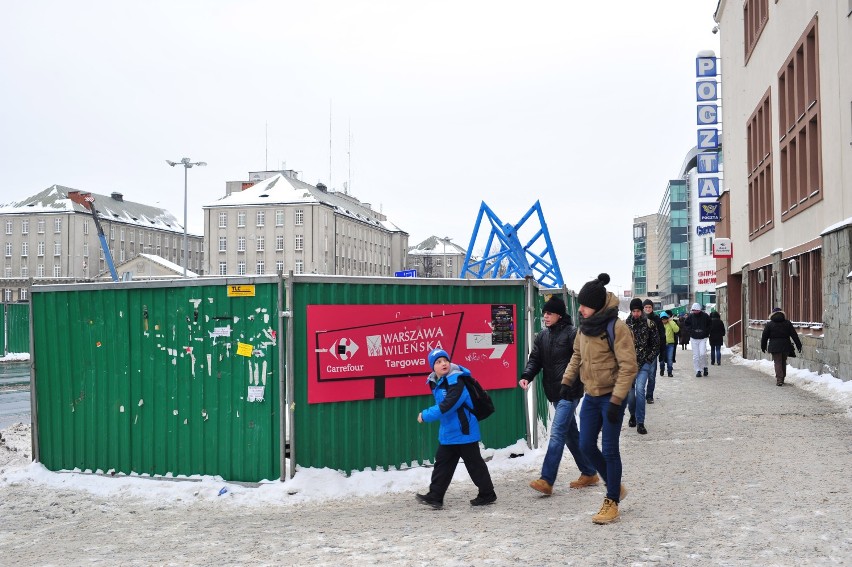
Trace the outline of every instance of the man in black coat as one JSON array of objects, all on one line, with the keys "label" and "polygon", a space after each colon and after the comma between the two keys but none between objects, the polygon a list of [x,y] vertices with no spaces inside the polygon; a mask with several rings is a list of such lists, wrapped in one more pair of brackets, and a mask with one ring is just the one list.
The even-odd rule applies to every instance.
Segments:
[{"label": "man in black coat", "polygon": [[703,311],[700,303],[694,303],[691,308],[691,312],[687,317],[685,323],[685,327],[689,333],[690,339],[690,343],[693,353],[693,362],[696,373],[696,377],[701,377],[703,368],[703,376],[708,376],[707,359],[707,340],[709,336],[710,326],[711,321],[709,315]]},{"label": "man in black coat", "polygon": [[[660,317],[654,311],[654,305],[653,301],[649,299],[645,299],[642,304],[644,312],[647,318],[655,324],[660,338],[660,345],[662,345],[658,353],[658,358],[660,366],[660,376],[663,376],[667,362],[665,351],[666,338],[665,327]],[[656,376],[656,367],[654,372],[649,377],[646,395],[646,402],[650,404],[654,404],[654,395]],[[671,362],[675,363],[675,356]]]},{"label": "man in black coat", "polygon": [[795,356],[793,349],[794,344],[800,354],[802,349],[802,344],[794,327],[780,308],[774,308],[769,321],[764,328],[761,339],[761,349],[763,353],[769,352],[772,356],[774,364],[777,386],[783,386],[786,376],[786,361],[789,354]]},{"label": "man in black coat", "polygon": [[552,493],[564,449],[567,445],[581,473],[580,477],[568,485],[573,489],[598,484],[599,478],[593,465],[579,449],[579,432],[575,416],[576,409],[584,393],[583,384],[577,379],[564,397],[560,397],[563,374],[574,352],[574,341],[577,331],[567,313],[565,303],[554,295],[543,306],[543,318],[546,327],[536,337],[527,363],[519,381],[520,387],[526,390],[539,372],[543,371],[543,389],[548,400],[553,404],[555,411],[551,425],[550,437],[540,477],[529,484],[532,488],[547,495]]}]

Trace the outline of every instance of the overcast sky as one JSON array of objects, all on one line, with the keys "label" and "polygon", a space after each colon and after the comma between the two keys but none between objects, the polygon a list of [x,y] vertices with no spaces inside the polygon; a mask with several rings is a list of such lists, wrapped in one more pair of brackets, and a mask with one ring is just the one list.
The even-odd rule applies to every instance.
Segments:
[{"label": "overcast sky", "polygon": [[183,218],[183,172],[164,163],[186,157],[210,164],[189,171],[189,231],[202,234],[202,207],[224,196],[225,181],[246,179],[249,171],[286,168],[299,171],[301,180],[341,189],[350,180],[350,193],[383,212],[409,235],[412,246],[431,235],[448,236],[466,248],[483,200],[503,222],[515,223],[540,200],[565,282],[574,289],[603,270],[612,274],[611,290],[629,289],[632,266],[632,219],[657,211],[667,180],[677,176],[686,152],[696,143],[694,57],[702,49],[718,50],[718,36],[711,33],[717,0],[612,0],[607,2],[399,1],[306,1],[218,0],[133,2],[0,0],[0,203],[21,199],[56,184],[99,193],[123,192],[126,199],[161,206]]}]

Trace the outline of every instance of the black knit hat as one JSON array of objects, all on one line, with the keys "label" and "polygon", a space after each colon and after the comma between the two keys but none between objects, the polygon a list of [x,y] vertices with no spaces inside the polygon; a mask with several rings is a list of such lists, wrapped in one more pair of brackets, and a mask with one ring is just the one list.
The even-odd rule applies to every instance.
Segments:
[{"label": "black knit hat", "polygon": [[643,304],[641,299],[639,298],[635,298],[631,300],[630,305],[630,309],[631,311],[636,310],[642,310],[643,308]]},{"label": "black knit hat", "polygon": [[542,309],[542,312],[547,312],[558,315],[564,318],[567,314],[566,306],[563,300],[556,296],[551,296],[551,298],[546,301]]},{"label": "black knit hat", "polygon": [[578,300],[580,304],[596,311],[602,309],[606,303],[607,292],[605,287],[610,281],[610,276],[605,273],[600,273],[596,279],[588,282],[582,287],[578,295]]},{"label": "black knit hat", "polygon": [[651,305],[653,309],[654,303],[653,301],[649,299],[645,299],[643,303],[642,304],[643,307],[647,305]]}]

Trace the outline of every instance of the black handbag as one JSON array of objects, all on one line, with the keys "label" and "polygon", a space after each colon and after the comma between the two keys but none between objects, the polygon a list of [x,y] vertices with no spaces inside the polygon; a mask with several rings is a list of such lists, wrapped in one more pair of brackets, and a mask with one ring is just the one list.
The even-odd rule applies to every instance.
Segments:
[{"label": "black handbag", "polygon": [[796,356],[796,349],[794,343],[793,344],[791,340],[789,351],[787,356],[790,358],[795,358]]}]

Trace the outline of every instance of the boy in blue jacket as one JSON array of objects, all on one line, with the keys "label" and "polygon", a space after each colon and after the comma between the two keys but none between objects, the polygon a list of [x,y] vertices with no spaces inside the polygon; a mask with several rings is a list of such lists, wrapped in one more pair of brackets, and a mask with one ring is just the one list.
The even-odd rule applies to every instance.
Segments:
[{"label": "boy in blue jacket", "polygon": [[442,508],[444,496],[448,488],[460,458],[464,460],[465,466],[472,480],[479,490],[478,496],[470,501],[471,506],[489,505],[497,500],[489,471],[479,449],[480,433],[478,421],[472,412],[473,403],[461,377],[470,375],[470,371],[464,367],[451,363],[447,352],[442,349],[433,349],[427,357],[433,371],[426,381],[432,391],[436,404],[420,412],[417,418],[419,423],[439,421],[439,445],[437,450],[428,494],[416,494],[417,501],[436,509]]}]

